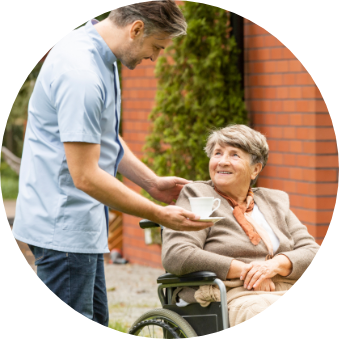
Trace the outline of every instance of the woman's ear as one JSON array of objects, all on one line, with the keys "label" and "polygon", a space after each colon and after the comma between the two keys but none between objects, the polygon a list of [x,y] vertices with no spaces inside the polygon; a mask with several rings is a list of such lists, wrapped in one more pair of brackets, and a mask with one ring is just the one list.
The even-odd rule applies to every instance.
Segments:
[{"label": "woman's ear", "polygon": [[258,176],[262,169],[262,164],[260,163],[258,163],[254,165],[253,168],[251,176],[251,180],[253,180]]}]

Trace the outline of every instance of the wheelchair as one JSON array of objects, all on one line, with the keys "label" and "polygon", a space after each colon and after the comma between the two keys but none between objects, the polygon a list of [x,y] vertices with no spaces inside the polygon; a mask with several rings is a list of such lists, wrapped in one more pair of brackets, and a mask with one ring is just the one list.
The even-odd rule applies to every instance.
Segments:
[{"label": "wheelchair", "polygon": [[[138,318],[133,324],[128,333],[137,336],[156,338],[190,338],[214,333],[228,328],[229,324],[226,294],[226,289],[223,283],[214,273],[206,271],[200,271],[181,276],[178,276],[168,273],[162,275],[157,279],[158,287],[158,294],[162,308],[152,310],[147,312]],[[217,285],[220,290],[221,302],[213,302],[207,307],[202,307],[200,304],[196,303],[181,307],[172,302],[173,291],[178,287],[187,287],[200,286],[203,285]],[[163,226],[145,219],[140,221],[139,226],[144,229]]]}]

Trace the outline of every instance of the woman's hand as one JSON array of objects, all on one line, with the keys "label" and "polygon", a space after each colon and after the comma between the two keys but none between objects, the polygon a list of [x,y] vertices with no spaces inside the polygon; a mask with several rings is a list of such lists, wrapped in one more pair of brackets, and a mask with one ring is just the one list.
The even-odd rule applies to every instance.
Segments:
[{"label": "woman's hand", "polygon": [[263,280],[260,285],[257,285],[254,289],[254,291],[264,291],[271,292],[275,291],[275,285],[271,279],[269,278]]},{"label": "woman's hand", "polygon": [[250,290],[257,287],[261,285],[262,282],[266,279],[274,277],[275,275],[279,273],[279,263],[274,260],[269,260],[265,261],[254,261],[251,263],[245,265],[240,275],[240,280],[244,280],[244,288]]}]

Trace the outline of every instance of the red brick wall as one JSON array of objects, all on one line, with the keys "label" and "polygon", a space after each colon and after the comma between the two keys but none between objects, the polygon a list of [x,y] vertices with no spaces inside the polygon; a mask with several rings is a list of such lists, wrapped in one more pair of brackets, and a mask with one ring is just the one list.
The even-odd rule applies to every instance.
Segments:
[{"label": "red brick wall", "polygon": [[[154,99],[156,92],[157,81],[154,75],[154,68],[155,64],[148,60],[144,60],[135,70],[131,71],[123,66],[122,72],[123,104],[122,102],[123,110],[122,118],[123,128],[123,138],[136,156],[140,159],[143,154],[142,150],[150,125],[147,118],[154,104]],[[138,222],[142,219],[127,215],[123,215],[123,256],[132,262],[153,267],[162,267],[160,255],[161,250],[159,245],[145,245],[144,238],[144,231],[140,228]],[[140,188],[130,181],[124,178],[124,183],[130,188],[140,193]]]},{"label": "red brick wall", "polygon": [[245,96],[247,106],[254,128],[262,132],[267,136],[270,149],[269,160],[268,164],[260,176],[258,186],[273,188],[283,190],[289,193],[292,209],[301,221],[307,226],[309,231],[321,245],[332,217],[338,185],[338,156],[335,135],[330,116],[326,106],[318,89],[311,77],[302,65],[289,50],[265,30],[245,19],[244,33],[245,53]]},{"label": "red brick wall", "polygon": [[[338,157],[334,132],[328,111],[320,93],[310,76],[293,54],[275,38],[257,25],[245,20],[244,34],[245,38],[245,96],[247,107],[254,127],[267,136],[270,149],[269,161],[258,181],[259,186],[280,189],[289,193],[292,209],[320,244],[325,235],[332,216],[338,184]],[[145,61],[133,71],[123,68],[122,75],[123,99],[123,137],[135,154],[141,159],[143,146],[150,127],[147,118],[153,106],[156,89],[156,80],[154,76],[154,64],[150,61]],[[123,250],[124,256],[132,262],[161,268],[160,247],[156,245],[147,246],[144,242],[144,231],[138,227],[139,218],[124,215],[124,231]],[[139,192],[139,188],[125,178],[125,185]]]},{"label": "red brick wall", "polygon": [[[142,148],[145,142],[145,139],[151,127],[147,118],[154,105],[157,83],[154,73],[155,64],[149,60],[144,60],[135,70],[131,71],[123,66],[122,72],[123,104],[123,115],[122,119],[123,123],[123,138],[134,153],[139,159],[142,157]],[[144,238],[144,231],[140,228],[138,223],[141,219],[127,215],[123,215],[123,254],[130,262],[155,267],[162,268],[161,259],[161,248],[157,245],[145,245]],[[130,181],[124,178],[124,183],[130,188],[140,193],[140,188]],[[182,1],[175,1],[178,5],[182,5]]]}]

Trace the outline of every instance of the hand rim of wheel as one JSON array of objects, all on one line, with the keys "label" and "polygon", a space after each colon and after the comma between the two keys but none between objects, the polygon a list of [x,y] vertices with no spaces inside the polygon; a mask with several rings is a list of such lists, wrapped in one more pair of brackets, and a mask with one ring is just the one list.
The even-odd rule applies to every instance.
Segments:
[{"label": "hand rim of wheel", "polygon": [[[130,331],[129,330],[129,334],[134,335],[138,335],[143,328],[150,324],[159,326],[160,327],[161,327],[167,331],[171,334],[171,338],[180,338],[179,334],[176,332],[172,326],[164,322],[156,320],[157,319],[159,319],[159,317],[153,317],[156,319],[150,319],[143,321],[132,327]],[[166,319],[162,319],[160,320],[164,320]]]}]

